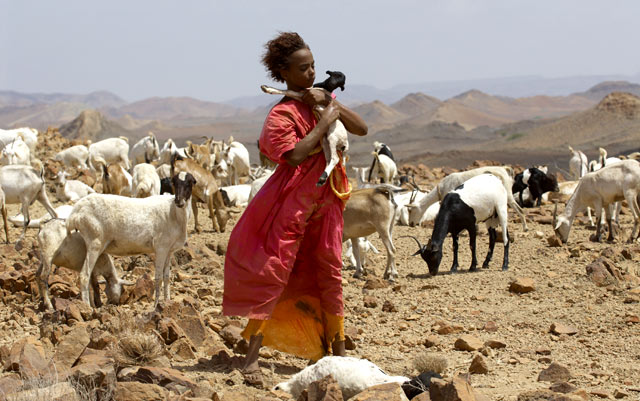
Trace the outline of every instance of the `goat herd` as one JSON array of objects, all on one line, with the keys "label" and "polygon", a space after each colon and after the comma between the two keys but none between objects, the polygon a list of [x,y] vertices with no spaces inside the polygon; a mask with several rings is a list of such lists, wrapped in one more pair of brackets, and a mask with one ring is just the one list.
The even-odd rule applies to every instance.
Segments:
[{"label": "goat herd", "polygon": [[[88,145],[75,145],[58,152],[54,158],[61,166],[56,179],[58,200],[71,203],[54,209],[46,194],[43,163],[34,157],[39,131],[29,128],[0,130],[0,199],[6,239],[9,243],[7,220],[24,229],[15,246],[19,250],[28,227],[39,227],[38,239],[42,263],[36,275],[44,306],[52,309],[47,282],[53,264],[80,272],[81,299],[95,307],[101,306],[99,278],[105,278],[107,301],[117,304],[124,285],[132,284],[120,278],[111,257],[155,253],[155,300],[169,299],[170,261],[174,252],[185,245],[188,234],[188,221],[193,211],[196,232],[200,232],[197,203],[205,203],[215,231],[223,232],[230,217],[248,203],[272,173],[274,166],[265,159],[260,166],[250,165],[248,149],[230,137],[226,142],[207,139],[199,145],[189,142],[181,149],[169,138],[161,149],[152,132],[129,148],[127,137],[110,138]],[[387,263],[384,278],[392,281],[397,278],[393,229],[395,223],[414,227],[434,219],[431,240],[423,246],[415,236],[419,254],[425,261],[432,276],[438,273],[444,239],[450,232],[453,239],[453,271],[457,270],[458,234],[468,230],[472,259],[469,270],[476,270],[476,225],[484,221],[489,231],[489,249],[481,267],[489,267],[496,241],[504,244],[503,271],[509,268],[508,206],[517,213],[526,232],[527,226],[522,207],[539,204],[552,193],[569,197],[564,212],[559,215],[554,211],[553,227],[557,236],[565,243],[576,214],[593,208],[596,219],[596,240],[600,241],[603,214],[608,224],[609,240],[614,239],[612,221],[618,221],[621,200],[626,200],[635,220],[630,242],[637,238],[640,213],[637,201],[640,177],[639,153],[610,159],[601,148],[599,160],[589,163],[582,152],[573,150],[569,168],[576,180],[559,183],[543,166],[529,168],[516,175],[509,166],[483,167],[447,175],[429,192],[421,190],[412,178],[399,175],[391,149],[383,143],[374,142],[372,167],[354,168],[358,190],[353,191],[344,211],[343,241],[347,243],[347,252],[356,268],[355,277],[363,276],[365,251],[375,248],[365,237],[377,232],[387,251]],[[69,180],[66,168],[90,173],[101,186],[102,194],[82,180]],[[37,199],[54,219],[30,219],[29,207]],[[5,204],[21,204],[22,216],[7,217]]]}]

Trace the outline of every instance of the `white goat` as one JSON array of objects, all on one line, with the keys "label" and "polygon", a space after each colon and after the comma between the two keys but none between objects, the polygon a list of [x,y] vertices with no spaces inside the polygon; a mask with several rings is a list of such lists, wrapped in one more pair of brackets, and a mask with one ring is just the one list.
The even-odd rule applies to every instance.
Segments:
[{"label": "white goat", "polygon": [[41,203],[53,218],[57,216],[46,194],[46,190],[43,175],[43,170],[38,171],[29,166],[19,165],[9,165],[0,168],[0,184],[5,194],[5,203],[10,204],[21,203],[21,210],[26,219],[23,227],[23,231],[18,241],[18,244],[24,237],[29,221],[29,206],[36,200]]},{"label": "white goat", "polygon": [[578,151],[574,150],[570,145],[568,150],[571,152],[572,156],[569,162],[569,171],[573,176],[575,180],[578,180],[588,172],[588,160],[586,155],[582,151]]},{"label": "white goat", "polygon": [[154,166],[147,163],[136,164],[133,170],[132,185],[133,191],[132,195],[136,198],[143,198],[156,195],[160,195],[160,178]]},{"label": "white goat", "polygon": [[246,147],[239,142],[234,141],[229,145],[226,144],[222,152],[222,158],[228,167],[228,185],[238,185],[240,177],[249,175],[250,169],[249,153]]},{"label": "white goat", "polygon": [[[598,161],[592,160],[589,164],[589,172],[597,171],[604,167],[612,164],[621,161],[621,159],[616,157],[607,157],[607,152],[604,148],[600,147],[599,150],[599,157]],[[614,209],[612,215],[612,217],[618,225],[619,223],[619,216],[621,209],[621,203],[617,202],[613,207]],[[590,208],[588,208],[587,211],[591,226],[594,226],[593,221],[591,217]]]},{"label": "white goat", "polygon": [[120,137],[116,138],[108,138],[90,145],[88,149],[89,153],[89,165],[96,173],[100,170],[99,166],[96,166],[96,160],[101,157],[107,164],[122,163],[123,167],[128,170],[130,169],[130,164],[128,156],[129,148],[128,139],[125,137]]},{"label": "white goat", "polygon": [[442,201],[444,197],[448,193],[469,179],[479,174],[490,173],[499,178],[507,191],[508,201],[508,205],[515,210],[521,219],[524,231],[528,230],[524,214],[520,206],[516,203],[512,193],[513,181],[511,168],[507,167],[488,166],[451,174],[443,179],[424,197],[416,203],[407,205],[409,212],[409,225],[414,226],[419,224],[423,215],[429,207],[429,206],[438,201]]},{"label": "white goat", "polygon": [[87,162],[89,154],[88,148],[83,145],[75,145],[59,152],[55,155],[54,159],[61,162],[66,168],[87,169]]},{"label": "white goat", "polygon": [[555,233],[559,236],[563,243],[567,242],[571,227],[576,214],[588,207],[593,207],[597,216],[596,233],[595,241],[601,241],[602,210],[605,209],[609,232],[608,241],[614,240],[612,225],[612,215],[611,210],[608,206],[615,202],[626,200],[632,212],[634,220],[634,227],[628,242],[632,242],[637,237],[640,218],[640,210],[637,199],[640,183],[640,164],[634,160],[624,160],[587,174],[579,180],[578,185],[573,194],[566,204],[564,212],[558,216],[555,209],[553,225]]},{"label": "white goat", "polygon": [[195,180],[191,174],[181,173],[172,178],[175,195],[160,195],[142,199],[121,197],[116,195],[93,194],[78,201],[67,221],[67,233],[71,234],[74,230],[78,231],[83,239],[87,248],[87,252],[80,275],[80,285],[82,300],[89,304],[89,281],[98,257],[103,253],[118,256],[127,256],[148,253],[155,253],[155,306],[159,302],[161,286],[164,282],[164,300],[169,301],[170,261],[174,251],[183,247],[187,239],[187,226],[192,202],[191,195]]},{"label": "white goat", "polygon": [[352,165],[352,169],[354,170],[356,177],[357,188],[360,189],[373,187],[376,184],[373,184],[369,183],[366,179],[366,173],[369,169],[369,167],[353,167]]},{"label": "white goat", "polygon": [[7,130],[0,129],[0,147],[3,147],[13,141],[20,134],[22,138],[29,148],[31,153],[35,153],[35,151],[38,139],[38,132],[36,129],[25,127]]},{"label": "white goat", "polygon": [[268,170],[267,168],[265,175],[251,182],[251,189],[248,201],[249,202],[252,200],[262,187],[271,176],[275,170]]},{"label": "white goat", "polygon": [[[356,239],[359,250],[359,254],[361,258],[361,262],[363,266],[366,266],[366,253],[371,251],[375,254],[379,253],[378,249],[366,238],[360,237]],[[343,254],[343,257],[349,260],[350,266],[357,267],[357,261],[354,255],[353,250],[353,240],[350,239],[345,242],[346,246],[346,249]],[[344,263],[343,262],[343,267],[346,267]]]},{"label": "white goat", "polygon": [[182,158],[188,158],[184,148],[178,148],[175,144],[170,137],[164,144],[160,152],[160,161],[159,159],[160,164],[171,164],[171,159],[174,154],[178,154]]},{"label": "white goat", "polygon": [[[38,234],[41,263],[36,273],[39,290],[45,308],[49,310],[53,309],[50,298],[48,282],[53,265],[64,267],[80,272],[83,266],[86,254],[86,247],[82,236],[78,233],[67,234],[64,220],[54,219],[43,224]],[[101,275],[107,281],[105,290],[109,304],[118,304],[120,299],[123,285],[131,285],[134,284],[120,279],[110,256],[103,253],[97,259],[90,278],[90,282],[93,293],[90,304],[95,307],[101,307],[100,290],[98,279]]]},{"label": "white goat", "polygon": [[504,246],[504,254],[502,270],[508,270],[508,261],[509,241],[507,228],[508,220],[507,204],[508,200],[508,192],[499,178],[491,174],[481,174],[471,178],[445,196],[441,203],[441,207],[435,220],[431,239],[427,245],[422,246],[417,239],[413,237],[418,243],[419,249],[414,255],[420,254],[427,264],[431,275],[437,275],[442,256],[442,246],[447,235],[451,233],[453,241],[453,264],[451,268],[452,273],[458,270],[458,236],[461,231],[467,230],[469,234],[469,242],[472,255],[472,259],[469,271],[477,270],[476,245],[476,224],[483,222],[487,225],[489,232],[489,250],[483,264],[482,268],[488,268],[497,238],[496,227],[501,227]]},{"label": "white goat", "polygon": [[23,140],[23,133],[18,133],[14,140],[10,143],[6,144],[0,153],[0,165],[30,165],[31,153],[29,147]]},{"label": "white goat", "polygon": [[394,161],[389,157],[383,154],[379,154],[376,152],[371,152],[375,159],[374,166],[372,170],[372,175],[379,178],[382,183],[394,184],[392,183],[397,174],[397,167]]},{"label": "white goat", "polygon": [[58,200],[65,202],[70,202],[74,203],[78,200],[92,193],[96,192],[93,188],[78,180],[66,180],[69,174],[64,171],[60,171],[57,175],[57,178],[56,182],[58,186],[56,193]]},{"label": "white goat", "polygon": [[[48,212],[37,219],[31,219],[28,223],[28,228],[40,228],[43,224],[52,219],[52,218]],[[65,220],[71,212],[73,205],[61,205],[54,209],[57,215],[57,219],[61,220]],[[12,217],[8,217],[8,221],[12,223],[16,227],[23,227],[25,223],[24,217],[21,213],[17,215]]]},{"label": "white goat", "polygon": [[[347,133],[346,129],[341,121],[338,119],[332,123],[322,141],[322,146],[327,165],[324,171],[316,184],[321,185],[325,184],[334,167],[340,162],[339,151],[342,156],[343,165],[347,164],[344,159],[349,148]],[[283,95],[301,101],[302,97],[301,93],[289,90],[281,90],[263,85],[261,88],[265,93],[277,95]],[[323,109],[320,105],[315,108],[320,111]]]},{"label": "white goat", "polygon": [[147,136],[144,137],[135,143],[131,149],[130,155],[130,159],[132,167],[138,164],[143,163],[149,163],[160,158],[160,152],[158,143],[155,136],[152,132],[149,132]]},{"label": "white goat", "polygon": [[220,190],[227,206],[233,206],[246,207],[249,201],[249,197],[251,192],[251,184],[239,184],[241,185],[236,185],[221,187]]},{"label": "white goat", "polygon": [[401,384],[411,380],[403,376],[392,376],[388,375],[375,364],[367,360],[350,357],[332,356],[325,356],[314,364],[307,367],[293,376],[285,382],[281,382],[274,387],[274,390],[282,390],[291,394],[296,400],[304,389],[308,388],[311,383],[320,380],[329,375],[336,379],[341,390],[343,398],[347,400],[369,387],[386,383],[396,382]]}]

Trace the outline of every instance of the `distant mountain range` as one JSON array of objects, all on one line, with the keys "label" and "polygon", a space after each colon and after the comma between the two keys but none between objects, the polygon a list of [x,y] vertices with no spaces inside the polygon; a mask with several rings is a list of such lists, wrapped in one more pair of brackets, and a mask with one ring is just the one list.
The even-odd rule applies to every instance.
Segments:
[{"label": "distant mountain range", "polygon": [[[599,143],[613,144],[621,150],[631,147],[633,135],[627,120],[604,118],[607,109],[616,109],[616,104],[635,104],[630,100],[640,95],[640,84],[624,81],[605,81],[562,96],[541,95],[518,97],[490,94],[478,89],[466,89],[443,101],[432,93],[418,90],[404,94],[391,102],[372,98],[367,101],[354,102],[351,107],[361,115],[369,126],[369,136],[351,139],[350,157],[353,163],[367,163],[374,139],[390,144],[401,160],[427,159],[443,152],[473,152],[509,149],[518,154],[531,147],[553,153],[558,146],[568,143],[596,149]],[[247,144],[253,158],[257,156],[256,142],[268,109],[278,100],[266,95],[260,97],[269,102],[250,109],[227,103],[208,102],[187,97],[151,98],[129,103],[109,92],[102,91],[83,95],[43,94],[26,94],[0,90],[0,128],[30,126],[43,130],[49,126],[60,127],[62,134],[70,138],[98,140],[106,137],[123,135],[135,139],[153,130],[161,141],[171,137],[180,144],[187,140],[198,141],[203,136],[225,139],[231,136]],[[625,100],[619,95],[603,105],[603,101],[613,92],[626,94],[631,97]],[[565,89],[580,80],[576,78],[564,83]],[[369,90],[369,96],[384,94],[381,90]],[[495,80],[494,85],[504,85],[506,81]],[[461,161],[473,154],[462,157],[458,154],[455,158]],[[525,85],[513,80],[513,87]]]}]

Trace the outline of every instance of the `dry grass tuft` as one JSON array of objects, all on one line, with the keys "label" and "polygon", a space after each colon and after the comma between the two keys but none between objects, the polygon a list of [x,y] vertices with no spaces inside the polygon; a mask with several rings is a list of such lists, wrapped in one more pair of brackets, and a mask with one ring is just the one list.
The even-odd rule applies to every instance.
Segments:
[{"label": "dry grass tuft", "polygon": [[448,363],[447,359],[443,356],[432,353],[424,352],[417,355],[414,360],[414,368],[421,372],[429,372],[427,371],[435,372],[441,374],[447,369]]},{"label": "dry grass tuft", "polygon": [[164,346],[154,331],[148,332],[143,331],[142,326],[131,314],[121,314],[118,319],[113,319],[111,331],[120,340],[110,349],[110,353],[119,367],[135,366],[142,366],[151,364],[161,356],[164,350]]}]

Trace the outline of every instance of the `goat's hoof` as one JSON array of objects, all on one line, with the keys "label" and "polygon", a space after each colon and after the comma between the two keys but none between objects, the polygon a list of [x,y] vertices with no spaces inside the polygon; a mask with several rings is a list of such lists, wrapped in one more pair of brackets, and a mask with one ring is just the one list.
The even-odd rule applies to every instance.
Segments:
[{"label": "goat's hoof", "polygon": [[362,278],[363,275],[362,272],[357,272],[353,274],[353,278],[359,279]]},{"label": "goat's hoof", "polygon": [[457,272],[458,268],[458,266],[452,266],[452,269],[451,267],[450,272]]},{"label": "goat's hoof", "polygon": [[469,268],[469,272],[474,272],[478,271],[477,267],[474,265]]},{"label": "goat's hoof", "polygon": [[326,172],[323,172],[318,181],[316,185],[319,187],[325,184],[328,178],[328,176]]},{"label": "goat's hoof", "polygon": [[489,263],[483,263],[482,268],[483,269],[488,269],[489,267]]},{"label": "goat's hoof", "polygon": [[508,265],[504,265],[506,266],[502,266],[502,271],[507,271],[508,269]]},{"label": "goat's hoof", "polygon": [[17,252],[20,252],[23,248],[23,242],[24,241],[20,240],[15,243],[14,248]]}]

